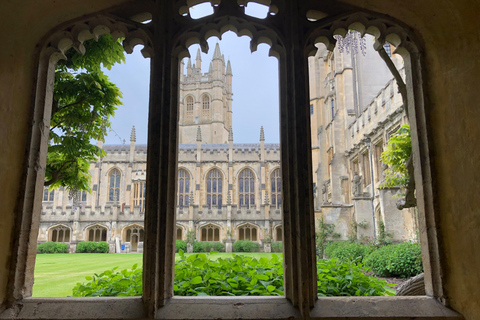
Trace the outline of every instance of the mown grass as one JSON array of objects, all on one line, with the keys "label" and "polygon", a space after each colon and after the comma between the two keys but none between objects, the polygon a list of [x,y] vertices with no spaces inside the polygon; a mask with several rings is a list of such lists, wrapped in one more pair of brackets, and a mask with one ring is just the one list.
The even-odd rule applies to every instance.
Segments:
[{"label": "mown grass", "polygon": [[[79,282],[84,282],[86,276],[90,276],[96,273],[100,273],[108,269],[118,266],[120,270],[131,268],[133,264],[137,263],[140,267],[143,263],[143,254],[98,254],[81,253],[77,254],[40,254],[36,256],[35,275],[35,282],[33,288],[33,297],[62,297],[71,296],[73,287]],[[259,259],[263,257],[271,258],[271,254],[267,253],[238,253],[242,255],[253,257]],[[219,253],[208,256],[212,259],[233,257],[233,253]],[[175,260],[180,259],[177,253]],[[276,253],[280,257],[283,255]]]}]

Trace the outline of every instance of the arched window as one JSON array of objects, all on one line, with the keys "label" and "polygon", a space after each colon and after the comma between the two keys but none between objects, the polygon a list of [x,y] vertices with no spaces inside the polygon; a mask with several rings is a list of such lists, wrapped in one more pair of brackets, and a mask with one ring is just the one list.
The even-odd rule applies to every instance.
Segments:
[{"label": "arched window", "polygon": [[281,193],[281,173],[279,168],[278,168],[274,170],[270,176],[271,192],[271,202],[272,206],[278,209],[281,207],[282,200]]},{"label": "arched window", "polygon": [[49,187],[45,186],[47,187],[44,187],[44,194],[43,201],[54,201],[54,196],[55,190],[52,189],[50,192]]},{"label": "arched window", "polygon": [[200,229],[201,233],[201,241],[220,241],[220,228],[214,225],[209,224],[205,226]]},{"label": "arched window", "polygon": [[176,240],[183,240],[183,228],[178,226],[177,225],[176,232]]},{"label": "arched window", "polygon": [[178,172],[178,177],[177,184],[178,182],[177,203],[178,207],[182,208],[189,205],[190,180],[190,176],[188,172],[184,169],[180,169]]},{"label": "arched window", "polygon": [[80,202],[86,202],[87,196],[87,195],[86,191],[82,190],[81,191],[77,191],[77,201]]},{"label": "arched window", "polygon": [[186,112],[185,117],[186,115],[186,121],[192,121],[193,119],[193,113],[194,105],[194,101],[192,96],[188,96],[187,98],[186,96]]},{"label": "arched window", "polygon": [[87,240],[96,242],[105,241],[107,240],[107,228],[102,226],[96,225],[87,229],[87,236],[88,234]]},{"label": "arched window", "polygon": [[279,226],[275,228],[275,237],[276,235],[275,240],[278,241],[283,241],[283,230],[282,226]]},{"label": "arched window", "polygon": [[258,228],[255,226],[250,224],[246,224],[244,225],[239,227],[238,230],[238,240],[243,240],[258,241]]},{"label": "arched window", "polygon": [[135,182],[133,186],[133,192],[132,203],[133,207],[140,207],[140,212],[144,212],[145,206],[145,199],[146,185],[145,181],[138,181],[140,182]]},{"label": "arched window", "polygon": [[244,169],[239,176],[238,184],[239,202],[239,206],[245,206],[248,208],[255,206],[255,177],[253,172],[249,169]]},{"label": "arched window", "polygon": [[127,227],[125,234],[125,242],[130,242],[130,249],[132,252],[136,252],[138,247],[138,243],[144,241],[144,231],[143,227],[137,226],[132,226],[128,228]]},{"label": "arched window", "polygon": [[204,118],[208,118],[210,114],[210,99],[208,95],[206,94],[202,96],[202,115]]},{"label": "arched window", "polygon": [[51,228],[50,231],[50,241],[57,242],[70,242],[70,229],[64,226],[56,226],[58,227]]},{"label": "arched window", "polygon": [[221,209],[222,205],[222,187],[223,181],[221,172],[217,169],[212,169],[208,174],[206,183],[207,197],[207,205],[210,210],[213,206],[215,208]]},{"label": "arched window", "polygon": [[109,201],[119,201],[120,189],[120,179],[121,175],[119,170],[118,169],[114,169],[110,172],[109,177]]}]

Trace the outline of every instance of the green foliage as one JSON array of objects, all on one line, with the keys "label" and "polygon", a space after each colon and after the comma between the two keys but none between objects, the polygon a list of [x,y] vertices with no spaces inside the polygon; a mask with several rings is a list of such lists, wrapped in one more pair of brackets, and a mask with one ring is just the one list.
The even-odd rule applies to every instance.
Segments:
[{"label": "green foliage", "polygon": [[283,243],[282,241],[278,241],[276,242],[272,242],[271,246],[272,252],[281,253],[283,252]]},{"label": "green foliage", "polygon": [[67,52],[67,60],[59,62],[56,67],[47,161],[45,176],[45,185],[55,188],[62,186],[67,188],[72,196],[78,190],[90,191],[90,185],[89,162],[105,155],[103,150],[90,143],[91,140],[102,140],[110,127],[110,118],[113,117],[117,106],[122,104],[120,100],[121,93],[117,86],[111,82],[101,70],[101,65],[109,68],[116,63],[124,62],[125,58],[122,46],[119,41],[114,41],[110,35],[104,35],[98,41],[90,40],[85,42],[86,52],[84,56],[73,50]]},{"label": "green foliage", "polygon": [[234,242],[233,247],[233,251],[236,252],[259,252],[260,248],[260,244],[256,242],[247,240],[238,240]]},{"label": "green foliage", "polygon": [[193,247],[193,245],[195,241],[195,234],[194,230],[191,230],[191,229],[187,231],[186,236],[186,242],[187,244],[191,244]]},{"label": "green foliage", "polygon": [[77,244],[76,249],[76,253],[108,253],[109,251],[109,247],[108,243],[104,241],[100,242],[88,241],[82,241]]},{"label": "green foliage", "polygon": [[365,265],[371,268],[378,275],[387,277],[394,276],[405,278],[408,278],[420,274],[423,270],[421,251],[420,245],[419,243],[406,242],[394,245],[388,245],[380,248],[368,256],[365,260]]},{"label": "green foliage", "polygon": [[223,252],[225,251],[225,247],[222,243],[218,242],[198,241],[193,244],[193,252],[197,253],[202,252],[209,252],[214,251]]},{"label": "green foliage", "polygon": [[73,289],[73,297],[88,297],[111,296],[140,296],[143,290],[142,285],[142,276],[143,272],[142,268],[137,268],[138,264],[134,264],[131,270],[125,269],[119,272],[117,271],[118,267],[103,272],[99,274],[95,273],[93,277],[88,275],[85,279],[89,282],[83,284],[78,282]]},{"label": "green foliage", "polygon": [[328,239],[334,235],[335,224],[331,224],[325,223],[324,218],[323,216],[318,219],[318,226],[315,236],[316,234],[316,246],[317,256],[320,260],[324,257],[325,253],[325,249],[328,243]]},{"label": "green foliage", "polygon": [[235,255],[231,258],[212,260],[209,259],[206,254],[201,253],[187,256],[182,252],[180,252],[181,259],[176,263],[175,268],[174,294],[182,296],[219,296],[272,295],[283,296],[284,292],[283,285],[283,272],[282,261],[274,254],[272,259],[262,258],[258,260],[250,257]]},{"label": "green foliage", "polygon": [[326,255],[330,258],[335,258],[342,262],[363,263],[364,259],[376,249],[374,246],[363,245],[355,242],[354,243],[348,242],[343,242],[339,245],[337,245],[333,242],[327,246],[325,251]]},{"label": "green foliage", "polygon": [[385,171],[385,178],[384,183],[379,187],[393,187],[397,186],[406,187],[409,181],[409,176],[407,168],[407,161],[410,157],[412,151],[411,142],[410,129],[409,125],[402,125],[397,131],[397,132],[390,137],[386,149],[382,152],[381,161],[389,166]]},{"label": "green foliage", "polygon": [[[175,264],[174,294],[178,296],[265,296],[270,295],[283,296],[284,292],[283,281],[283,261],[273,254],[271,259],[263,258],[258,259],[238,255],[228,258],[209,259],[209,255],[202,253],[187,255],[180,250],[180,260]],[[362,265],[343,263],[334,260],[317,260],[318,296],[354,296],[377,295],[391,295],[386,289],[386,282],[364,274]],[[88,282],[84,284],[77,283],[73,291],[73,296],[138,296],[142,294],[141,282],[142,278],[142,272],[135,264],[132,269],[115,272],[116,268],[108,270],[101,274],[86,278]]]},{"label": "green foliage", "polygon": [[56,253],[68,253],[68,246],[66,243],[49,241],[38,245],[37,249],[39,253],[49,253],[47,254]]},{"label": "green foliage", "polygon": [[379,246],[383,246],[387,245],[392,244],[393,233],[390,233],[386,232],[385,225],[383,222],[384,221],[379,221],[378,225],[379,231],[379,235],[377,239],[377,245]]},{"label": "green foliage", "polygon": [[175,252],[177,253],[180,251],[178,250],[186,251],[187,245],[187,243],[185,241],[181,240],[176,240],[175,248]]},{"label": "green foliage", "polygon": [[317,291],[319,296],[373,296],[394,295],[385,289],[387,285],[386,281],[365,275],[363,264],[343,263],[339,262],[336,258],[331,260],[317,260]]}]

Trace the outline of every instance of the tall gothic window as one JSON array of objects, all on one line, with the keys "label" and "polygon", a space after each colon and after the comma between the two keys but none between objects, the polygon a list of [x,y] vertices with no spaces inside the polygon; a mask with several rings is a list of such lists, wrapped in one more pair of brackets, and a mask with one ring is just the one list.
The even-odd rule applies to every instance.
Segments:
[{"label": "tall gothic window", "polygon": [[70,240],[70,229],[64,226],[58,226],[51,229],[50,230],[50,241],[57,242],[69,242]]},{"label": "tall gothic window", "polygon": [[49,191],[49,187],[47,186],[45,187],[44,188],[44,194],[43,201],[54,201],[54,190]]},{"label": "tall gothic window", "polygon": [[255,177],[253,172],[249,169],[245,169],[240,173],[238,182],[239,202],[239,206],[245,206],[249,208],[255,205]]},{"label": "tall gothic window", "polygon": [[86,194],[87,195],[86,191],[82,190],[83,191],[78,191],[77,194],[77,201],[80,202],[86,202],[86,196],[87,198]]},{"label": "tall gothic window", "polygon": [[193,119],[193,113],[194,105],[194,101],[192,96],[188,96],[187,98],[186,96],[186,120],[188,121],[192,121]]},{"label": "tall gothic window", "polygon": [[279,167],[272,172],[270,176],[271,192],[271,202],[272,206],[278,209],[281,207],[282,200],[281,191],[281,173]]},{"label": "tall gothic window", "polygon": [[183,208],[183,206],[188,206],[189,204],[190,181],[190,176],[188,172],[184,169],[180,169],[178,172],[178,181],[177,179],[178,187],[178,191],[177,196],[178,194],[177,205],[181,208]]},{"label": "tall gothic window", "polygon": [[132,202],[133,207],[140,207],[140,212],[144,212],[145,206],[145,197],[146,185],[145,181],[141,181],[139,182],[135,182],[133,186],[133,204]]},{"label": "tall gothic window", "polygon": [[201,241],[220,241],[220,228],[214,225],[210,224],[208,224],[200,229],[201,233]]},{"label": "tall gothic window", "polygon": [[206,94],[202,96],[202,115],[204,118],[208,118],[210,114],[210,99],[208,95]]},{"label": "tall gothic window", "polygon": [[258,228],[255,226],[250,224],[246,224],[238,228],[238,240],[243,240],[258,241]]},{"label": "tall gothic window", "polygon": [[96,225],[87,229],[88,241],[92,241],[96,242],[105,241],[107,240],[107,228],[106,228],[102,226]]},{"label": "tall gothic window", "polygon": [[221,172],[217,169],[212,169],[208,174],[206,183],[207,197],[207,205],[209,209],[216,208],[221,209],[222,205],[222,188],[223,180]]},{"label": "tall gothic window", "polygon": [[119,170],[118,169],[114,169],[110,172],[109,177],[109,201],[119,201],[120,189],[120,179],[121,175]]}]

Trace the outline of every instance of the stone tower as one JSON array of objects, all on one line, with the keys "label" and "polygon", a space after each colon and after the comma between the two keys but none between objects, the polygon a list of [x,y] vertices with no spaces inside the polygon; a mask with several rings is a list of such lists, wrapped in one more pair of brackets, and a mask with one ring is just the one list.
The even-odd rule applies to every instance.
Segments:
[{"label": "stone tower", "polygon": [[202,73],[201,68],[201,59],[200,50],[197,51],[195,62],[193,66],[189,57],[185,73],[185,68],[183,60],[180,65],[179,122],[179,139],[180,143],[196,143],[197,130],[200,127],[203,143],[228,143],[229,129],[232,125],[232,78],[233,76],[230,61],[226,63],[224,57],[221,53],[219,45],[217,42],[214,52],[212,60],[209,65],[209,69],[207,73]]}]

